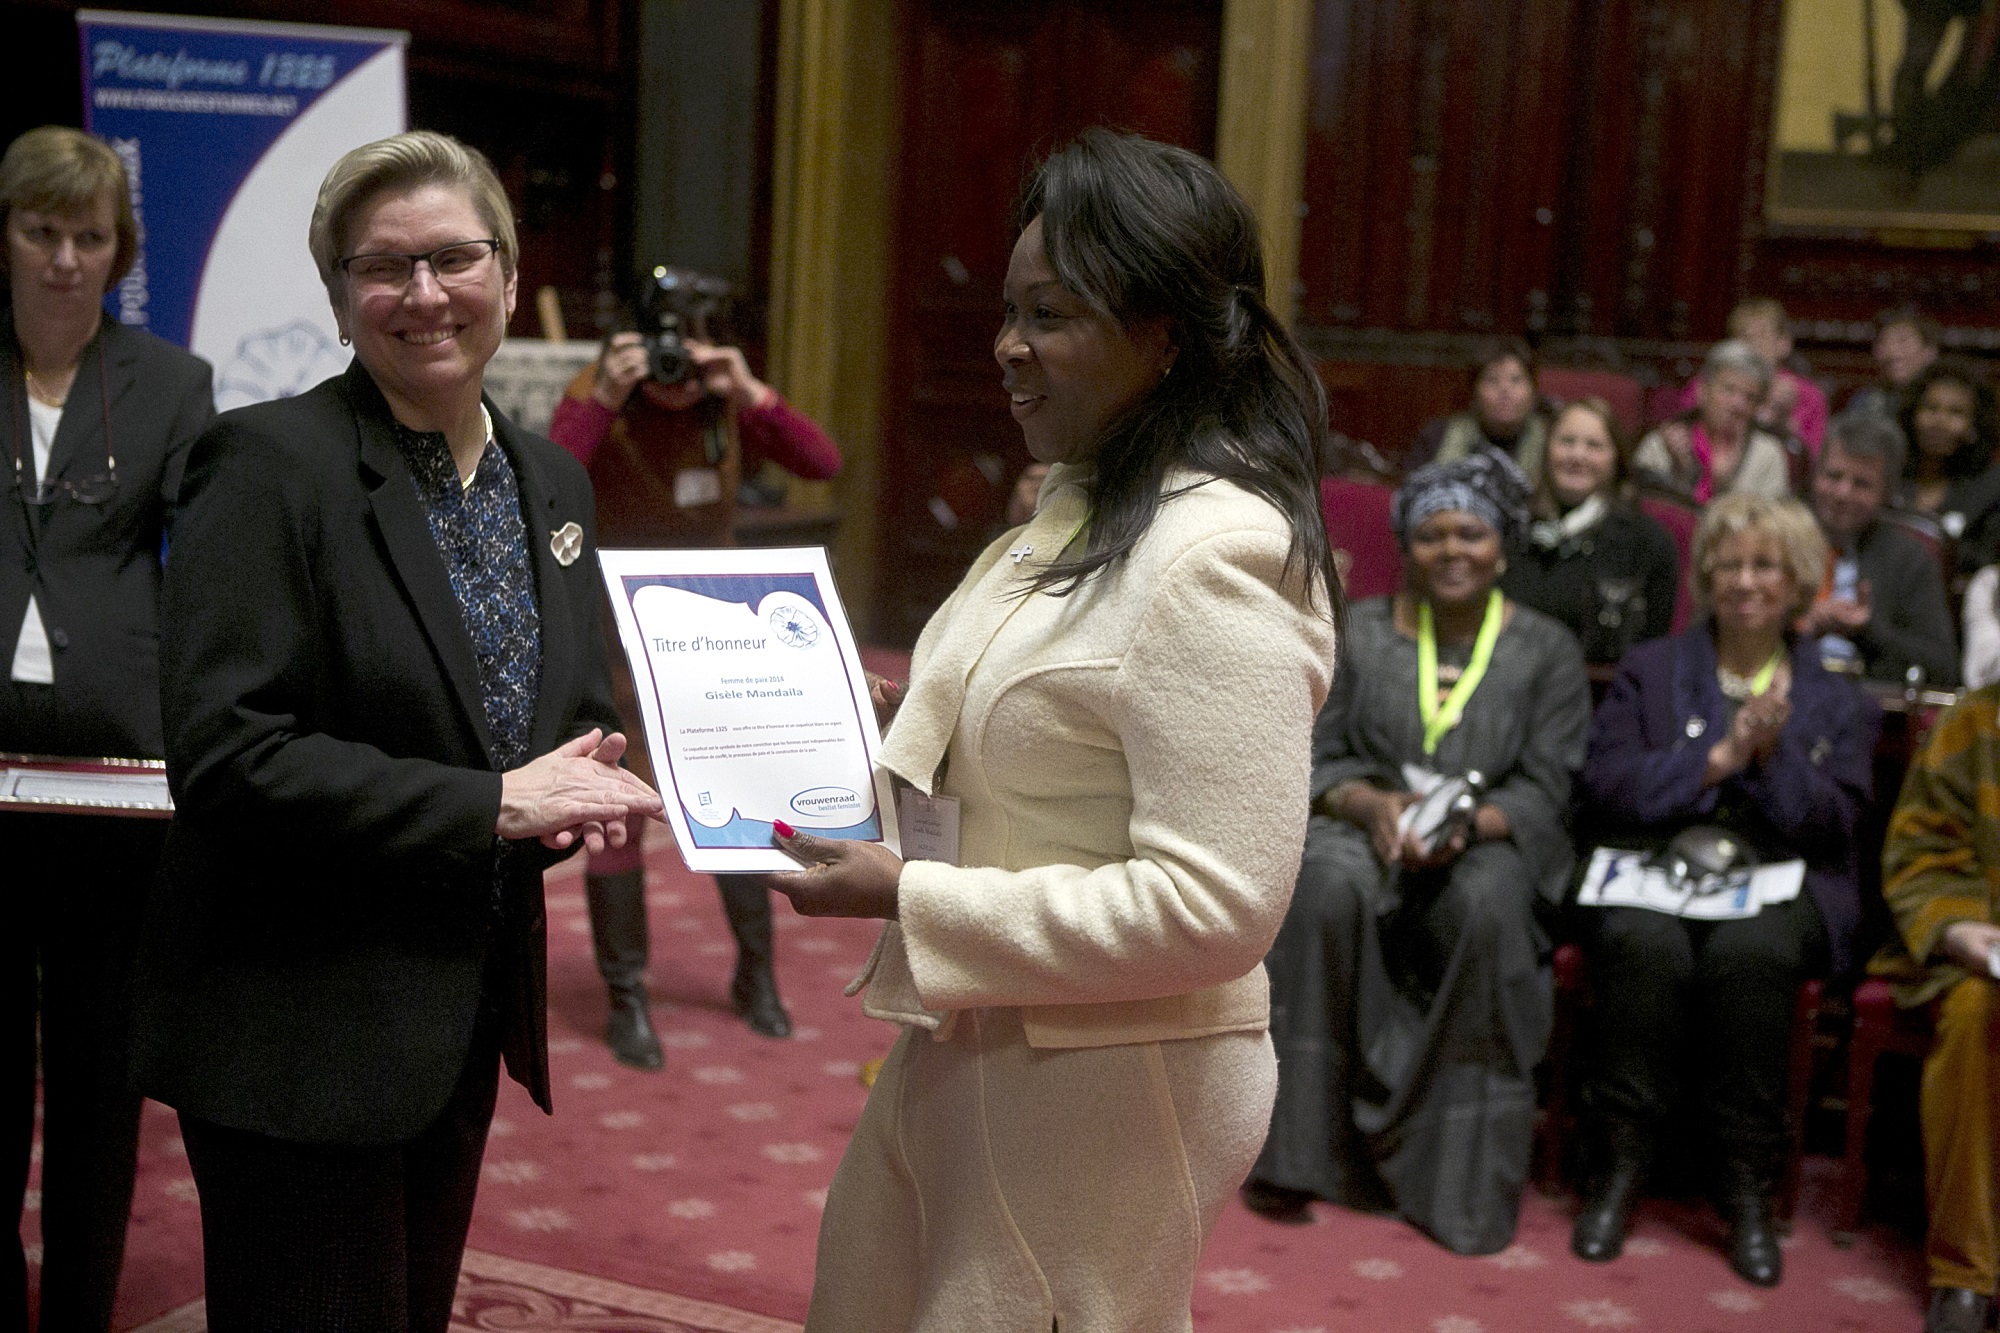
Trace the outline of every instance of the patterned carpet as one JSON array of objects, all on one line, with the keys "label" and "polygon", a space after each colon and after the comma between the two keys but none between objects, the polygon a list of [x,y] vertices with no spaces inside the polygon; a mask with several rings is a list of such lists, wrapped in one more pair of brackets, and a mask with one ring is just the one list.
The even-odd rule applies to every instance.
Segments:
[{"label": "patterned carpet", "polygon": [[[874,932],[866,923],[804,921],[778,906],[779,977],[799,1030],[788,1043],[757,1039],[723,1007],[733,949],[711,882],[686,874],[668,846],[650,857],[656,1018],[668,1048],[668,1070],[648,1076],[618,1067],[598,1040],[605,1000],[591,961],[580,875],[567,866],[551,877],[551,1031],[558,1114],[545,1118],[516,1087],[504,1083],[461,1287],[457,1329],[544,1333],[780,1333],[804,1317],[824,1190],[864,1100],[856,1068],[885,1049],[893,1033],[838,993],[864,960]],[[1832,1247],[1824,1224],[1827,1162],[1814,1161],[1783,1287],[1760,1291],[1732,1277],[1716,1250],[1720,1228],[1700,1211],[1679,1205],[1648,1205],[1624,1260],[1601,1267],[1578,1263],[1566,1250],[1570,1201],[1529,1200],[1514,1247],[1490,1259],[1457,1259],[1396,1222],[1322,1207],[1315,1226],[1279,1228],[1233,1206],[1223,1218],[1196,1280],[1196,1328],[1223,1333],[1543,1333],[1547,1330],[1670,1330],[1674,1333],[1912,1333],[1921,1325],[1922,1267],[1906,1236],[1874,1227],[1849,1251]],[[197,1200],[171,1112],[149,1105],[117,1328],[194,1333],[202,1328]],[[34,1197],[24,1232],[39,1259]]]}]

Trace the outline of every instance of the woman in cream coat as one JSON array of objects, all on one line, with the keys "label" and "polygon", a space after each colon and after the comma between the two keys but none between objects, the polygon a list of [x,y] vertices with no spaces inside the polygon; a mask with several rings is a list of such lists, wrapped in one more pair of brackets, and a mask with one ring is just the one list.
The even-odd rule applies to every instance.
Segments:
[{"label": "woman in cream coat", "polygon": [[1276,1086],[1262,957],[1282,922],[1303,840],[1312,720],[1329,686],[1337,608],[1316,485],[1324,402],[1305,357],[1264,306],[1260,247],[1250,210],[1208,163],[1178,149],[1093,129],[1045,163],[1028,190],[995,353],[1031,455],[1053,465],[1034,518],[989,547],[923,633],[882,761],[958,828],[958,862],[897,858],[878,846],[780,833],[779,843],[813,868],[772,880],[803,912],[888,919],[863,978],[865,1012],[903,1024],[829,1194],[808,1328],[815,1333],[1185,1331],[1196,1260],[1220,1209],[1258,1154]]}]

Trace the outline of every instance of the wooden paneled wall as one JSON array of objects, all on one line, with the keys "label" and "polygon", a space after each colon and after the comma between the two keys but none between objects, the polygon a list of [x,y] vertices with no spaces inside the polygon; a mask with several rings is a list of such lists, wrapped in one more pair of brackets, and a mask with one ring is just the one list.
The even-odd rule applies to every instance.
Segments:
[{"label": "wooden paneled wall", "polygon": [[1479,334],[1522,333],[1540,344],[1544,358],[1630,370],[1644,382],[1684,378],[1703,344],[1720,336],[1729,307],[1746,295],[1777,295],[1800,325],[1802,350],[1839,383],[1865,377],[1869,321],[1885,306],[1914,300],[1934,312],[1967,351],[2000,348],[2000,252],[1990,245],[1958,250],[1896,249],[1864,234],[1775,228],[1763,221],[1764,177],[1780,54],[1781,0],[1317,0],[1307,138],[1299,303],[1301,335],[1324,358],[1337,428],[1397,450],[1427,416],[1464,401],[1464,355]]},{"label": "wooden paneled wall", "polygon": [[903,116],[890,299],[891,327],[883,398],[874,633],[884,642],[909,643],[1001,523],[1006,496],[1027,460],[1019,428],[1008,416],[991,345],[1001,312],[1000,288],[1014,240],[1010,212],[1026,172],[1037,157],[1092,124],[1111,124],[1212,154],[1215,147],[1222,5],[1220,0],[1043,0],[1003,7],[966,0],[911,0],[903,33]]}]

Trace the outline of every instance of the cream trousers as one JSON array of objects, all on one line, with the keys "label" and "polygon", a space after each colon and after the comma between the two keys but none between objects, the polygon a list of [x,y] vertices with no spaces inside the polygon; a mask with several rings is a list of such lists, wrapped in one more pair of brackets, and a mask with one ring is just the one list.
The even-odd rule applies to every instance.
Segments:
[{"label": "cream trousers", "polygon": [[906,1027],[886,1060],[831,1187],[821,1230],[807,1333],[1137,1333],[1182,1333],[1191,1329],[1189,1305],[1198,1258],[1224,1204],[1252,1167],[1268,1127],[1276,1086],[1276,1061],[1267,1032],[1239,1032],[1175,1041],[1075,1049],[1038,1049],[1027,1046],[1018,1009],[961,1012],[949,1041]]}]

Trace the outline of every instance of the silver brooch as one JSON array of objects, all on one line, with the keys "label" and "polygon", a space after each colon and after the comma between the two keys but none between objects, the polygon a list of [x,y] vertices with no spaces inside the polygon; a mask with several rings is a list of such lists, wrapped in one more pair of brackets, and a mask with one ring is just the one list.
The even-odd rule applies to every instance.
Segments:
[{"label": "silver brooch", "polygon": [[1706,727],[1705,719],[1699,716],[1692,716],[1687,719],[1684,730],[1686,735],[1689,739],[1698,739],[1705,733]]},{"label": "silver brooch", "polygon": [[578,522],[570,521],[559,529],[552,531],[550,545],[551,550],[559,565],[567,567],[575,561],[581,552],[583,532]]}]

